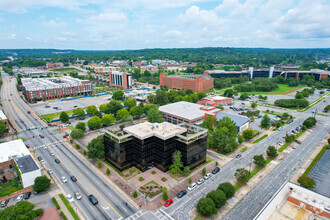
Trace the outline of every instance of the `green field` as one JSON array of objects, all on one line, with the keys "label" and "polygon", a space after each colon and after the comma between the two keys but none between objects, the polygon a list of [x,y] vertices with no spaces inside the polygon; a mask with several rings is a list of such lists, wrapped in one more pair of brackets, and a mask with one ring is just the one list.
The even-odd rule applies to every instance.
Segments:
[{"label": "green field", "polygon": [[[47,121],[51,121],[54,120],[59,119],[61,112],[57,112],[59,113],[55,113],[43,115],[41,117]],[[74,111],[70,111],[66,112],[69,116],[72,116],[73,112]]]},{"label": "green field", "polygon": [[78,70],[74,68],[62,68],[58,69],[54,69],[50,71],[57,72],[78,72]]},{"label": "green field", "polygon": [[250,94],[263,95],[268,95],[270,93],[284,93],[290,90],[298,88],[300,88],[298,89],[302,88],[306,87],[303,85],[299,85],[295,87],[291,87],[285,84],[278,84],[278,89],[274,90],[270,92],[261,92],[257,91],[251,92],[241,92],[244,93]]}]

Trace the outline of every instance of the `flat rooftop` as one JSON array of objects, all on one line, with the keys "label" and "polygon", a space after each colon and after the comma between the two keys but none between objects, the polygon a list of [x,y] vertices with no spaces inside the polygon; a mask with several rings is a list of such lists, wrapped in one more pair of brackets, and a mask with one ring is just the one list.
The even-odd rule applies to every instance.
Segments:
[{"label": "flat rooftop", "polygon": [[210,111],[201,110],[201,108],[205,108],[205,106],[203,105],[192,103],[184,101],[180,101],[180,102],[173,103],[165,105],[159,107],[159,110],[165,113],[177,116],[186,119],[191,120],[205,116],[205,112],[210,114],[215,113],[219,111],[219,109],[210,110]]},{"label": "flat rooftop", "polygon": [[233,114],[224,112],[222,111],[223,112],[218,112],[216,116],[217,120],[219,120],[223,118],[224,117],[228,117],[236,123],[236,126],[240,126],[239,127],[250,121],[251,120],[247,117]]},{"label": "flat rooftop", "polygon": [[3,111],[1,109],[0,111],[0,120],[6,120],[7,118]]},{"label": "flat rooftop", "polygon": [[22,84],[24,88],[28,91],[35,91],[43,89],[63,88],[66,87],[81,86],[83,81],[84,82],[91,82],[88,80],[82,80],[75,78],[67,76],[63,76],[64,77],[39,78],[22,78]]},{"label": "flat rooftop", "polygon": [[26,156],[20,157],[16,159],[15,160],[18,166],[18,167],[22,174],[23,174],[34,171],[39,169],[39,167],[35,161],[31,156],[32,155],[28,155]]},{"label": "flat rooftop", "polygon": [[26,146],[21,139],[17,139],[19,140],[15,140],[3,143],[0,144],[0,163],[13,159],[24,156],[30,155],[30,153]]},{"label": "flat rooftop", "polygon": [[175,78],[186,79],[195,80],[197,78],[203,78],[203,80],[212,79],[212,77],[207,75],[199,74],[195,74],[197,75],[166,75],[166,77],[171,78]]},{"label": "flat rooftop", "polygon": [[145,139],[154,136],[156,136],[162,139],[168,139],[177,135],[177,134],[181,134],[187,131],[185,128],[166,122],[158,123],[143,122],[145,123],[142,123],[125,128],[124,129],[125,132],[134,136],[140,139]]}]

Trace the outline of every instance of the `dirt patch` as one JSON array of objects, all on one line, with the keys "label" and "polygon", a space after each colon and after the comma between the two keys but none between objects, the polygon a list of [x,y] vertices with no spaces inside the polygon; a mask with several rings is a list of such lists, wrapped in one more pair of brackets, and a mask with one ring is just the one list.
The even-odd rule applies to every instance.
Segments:
[{"label": "dirt patch", "polygon": [[291,93],[300,89],[301,88],[296,88],[283,92],[269,92],[268,95],[283,95]]}]

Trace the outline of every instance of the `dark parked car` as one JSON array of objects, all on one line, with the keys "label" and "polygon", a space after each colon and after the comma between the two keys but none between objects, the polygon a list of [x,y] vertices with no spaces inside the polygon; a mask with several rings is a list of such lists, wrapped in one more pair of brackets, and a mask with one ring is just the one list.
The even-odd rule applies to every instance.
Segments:
[{"label": "dark parked car", "polygon": [[237,158],[241,158],[242,156],[243,155],[239,154],[235,157]]},{"label": "dark parked car", "polygon": [[60,162],[60,160],[59,159],[55,159],[55,161],[58,165]]},{"label": "dark parked car", "polygon": [[293,133],[296,134],[297,134],[297,131],[296,130],[292,130]]},{"label": "dark parked car", "polygon": [[294,121],[292,120],[290,120],[286,123],[289,124],[290,124]]},{"label": "dark parked car", "polygon": [[179,192],[177,196],[179,198],[181,198],[187,194],[187,191],[185,190],[183,190]]},{"label": "dark parked car", "polygon": [[88,198],[90,202],[94,205],[98,204],[98,200],[92,195],[89,195]]},{"label": "dark parked car", "polygon": [[38,192],[33,190],[33,194],[36,195],[40,192]]},{"label": "dark parked car", "polygon": [[75,176],[72,176],[70,177],[73,182],[76,182],[77,180]]},{"label": "dark parked car", "polygon": [[26,112],[29,114],[32,112],[28,111]]},{"label": "dark parked car", "polygon": [[220,169],[221,168],[217,167],[211,172],[214,174],[218,173],[220,170]]},{"label": "dark parked car", "polygon": [[299,144],[303,143],[299,140],[295,140],[295,142],[297,142]]},{"label": "dark parked car", "polygon": [[48,105],[46,105],[45,108],[50,108],[50,106]]},{"label": "dark parked car", "polygon": [[45,137],[41,134],[39,134],[40,138],[44,138]]},{"label": "dark parked car", "polygon": [[31,192],[26,192],[24,195],[24,199],[27,200],[30,198],[31,194]]},{"label": "dark parked car", "polygon": [[43,157],[39,156],[36,158],[40,161],[43,159],[41,158]]}]

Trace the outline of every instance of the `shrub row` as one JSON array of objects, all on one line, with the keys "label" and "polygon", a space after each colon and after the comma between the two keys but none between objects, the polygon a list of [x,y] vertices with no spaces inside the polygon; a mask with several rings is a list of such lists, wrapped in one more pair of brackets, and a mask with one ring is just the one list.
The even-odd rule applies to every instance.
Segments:
[{"label": "shrub row", "polygon": [[307,107],[309,104],[310,103],[306,100],[302,99],[279,99],[275,101],[274,104],[281,107]]}]

